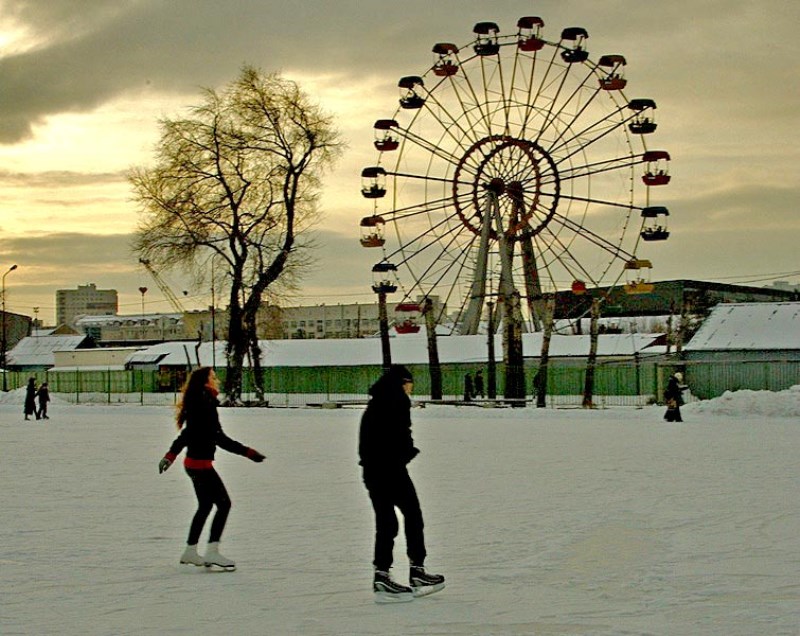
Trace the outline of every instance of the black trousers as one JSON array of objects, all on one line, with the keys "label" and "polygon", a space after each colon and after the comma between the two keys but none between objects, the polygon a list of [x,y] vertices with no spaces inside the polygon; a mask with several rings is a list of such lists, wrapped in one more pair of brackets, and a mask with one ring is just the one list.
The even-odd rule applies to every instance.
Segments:
[{"label": "black trousers", "polygon": [[376,529],[373,566],[380,571],[388,571],[393,562],[393,553],[394,541],[398,534],[399,526],[395,508],[399,509],[403,516],[408,558],[413,565],[423,565],[426,555],[424,536],[424,524],[420,505],[414,485],[405,468],[388,472],[382,469],[364,467],[363,480],[369,494],[375,514]]},{"label": "black trousers", "polygon": [[198,508],[192,520],[187,541],[188,545],[196,545],[199,541],[205,523],[214,505],[216,505],[217,509],[210,530],[209,541],[211,543],[220,541],[232,504],[224,484],[215,469],[185,469],[192,481],[198,501]]}]

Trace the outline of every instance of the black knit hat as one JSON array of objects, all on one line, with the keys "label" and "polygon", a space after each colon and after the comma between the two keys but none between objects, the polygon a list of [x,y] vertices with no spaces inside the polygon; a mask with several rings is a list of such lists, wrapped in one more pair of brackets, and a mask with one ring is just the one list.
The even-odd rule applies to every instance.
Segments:
[{"label": "black knit hat", "polygon": [[409,370],[405,366],[401,365],[391,365],[387,374],[394,379],[395,378],[399,380],[401,384],[407,382],[413,382],[413,376]]}]

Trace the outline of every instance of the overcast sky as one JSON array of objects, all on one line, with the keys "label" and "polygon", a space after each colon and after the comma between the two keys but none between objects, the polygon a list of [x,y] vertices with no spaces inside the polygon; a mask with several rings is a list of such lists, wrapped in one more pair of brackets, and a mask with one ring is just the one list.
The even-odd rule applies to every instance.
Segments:
[{"label": "overcast sky", "polygon": [[[6,278],[8,310],[32,316],[34,306],[45,323],[54,320],[55,290],[91,282],[120,291],[121,313],[137,313],[141,306],[140,285],[149,286],[148,311],[170,310],[127,246],[138,216],[123,172],[151,161],[159,117],[176,115],[185,107],[199,102],[200,87],[220,87],[235,78],[245,63],[295,79],[335,120],[349,146],[335,171],[326,178],[322,200],[325,217],[317,230],[319,269],[306,281],[295,303],[372,301],[370,268],[376,257],[358,245],[358,220],[370,212],[359,192],[361,168],[375,162],[372,125],[376,119],[391,117],[396,107],[398,77],[423,74],[432,64],[431,45],[441,41],[468,44],[476,21],[497,21],[503,34],[513,32],[520,15],[540,15],[546,23],[544,37],[555,41],[564,26],[583,26],[590,34],[586,47],[595,61],[603,53],[621,53],[628,59],[626,96],[654,98],[658,105],[658,147],[670,151],[672,182],[660,195],[669,208],[672,236],[650,253],[655,281],[681,278],[764,285],[776,280],[800,281],[799,163],[800,51],[796,30],[800,20],[800,4],[786,0],[675,0],[660,3],[629,0],[505,0],[494,2],[463,0],[305,0],[296,3],[261,0],[0,0],[0,268],[20,267]],[[187,306],[207,306],[210,297],[203,290],[188,290]],[[186,285],[177,272],[163,274],[179,294]]]}]

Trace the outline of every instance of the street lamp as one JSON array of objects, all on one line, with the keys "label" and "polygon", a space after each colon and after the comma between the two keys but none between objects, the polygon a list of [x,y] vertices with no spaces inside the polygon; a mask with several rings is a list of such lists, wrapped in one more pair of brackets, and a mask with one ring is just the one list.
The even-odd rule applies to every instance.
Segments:
[{"label": "street lamp", "polygon": [[148,288],[144,286],[138,288],[141,295],[141,315],[142,335],[142,339],[144,342],[146,333],[145,320],[145,295],[148,290]]},{"label": "street lamp", "polygon": [[6,360],[7,346],[6,313],[6,305],[5,307],[6,293],[5,280],[7,275],[18,268],[17,264],[13,264],[2,276],[2,337],[0,354],[2,355],[2,373],[3,377],[2,384],[3,393],[7,391],[7,375]]}]

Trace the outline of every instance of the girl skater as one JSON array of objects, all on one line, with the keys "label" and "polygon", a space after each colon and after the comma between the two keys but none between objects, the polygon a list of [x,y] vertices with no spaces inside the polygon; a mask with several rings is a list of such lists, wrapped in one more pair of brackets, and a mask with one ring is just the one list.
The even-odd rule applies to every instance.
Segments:
[{"label": "girl skater", "polygon": [[[186,547],[180,559],[180,563],[206,567],[217,566],[226,570],[235,570],[235,562],[219,553],[219,543],[231,506],[231,502],[223,482],[212,465],[217,445],[232,453],[245,456],[255,462],[263,462],[265,455],[226,436],[221,427],[217,411],[219,390],[216,376],[212,368],[202,367],[192,372],[184,388],[177,415],[177,425],[180,433],[159,463],[159,473],[166,471],[185,447],[187,452],[184,461],[184,468],[192,481],[198,501],[198,508],[191,523]],[[202,530],[214,504],[217,508],[211,527],[205,556],[198,555],[197,546]]]}]

